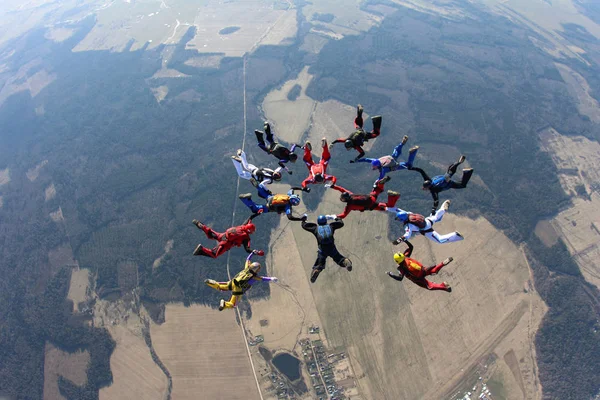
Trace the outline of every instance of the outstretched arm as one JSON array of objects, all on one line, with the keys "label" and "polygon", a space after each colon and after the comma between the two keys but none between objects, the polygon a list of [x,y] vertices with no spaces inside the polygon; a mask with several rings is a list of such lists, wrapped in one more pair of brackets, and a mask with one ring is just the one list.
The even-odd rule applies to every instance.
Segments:
[{"label": "outstretched arm", "polygon": [[404,243],[409,247],[405,250],[404,254],[406,257],[410,257],[413,251],[414,247],[408,240],[405,240]]},{"label": "outstretched arm", "polygon": [[250,239],[248,239],[243,242],[243,246],[246,252],[250,254],[247,260],[250,260],[251,256],[254,254],[250,246]]},{"label": "outstretched arm", "polygon": [[363,162],[367,163],[366,162],[370,163],[376,160],[377,159],[369,158],[363,158],[355,161],[358,162]]},{"label": "outstretched arm", "polygon": [[301,221],[304,219],[301,217],[297,217],[293,215],[292,210],[292,208],[289,204],[286,209],[286,214],[287,218],[291,221]]},{"label": "outstretched arm", "polygon": [[336,143],[343,143],[348,139],[344,138],[340,138],[338,139],[337,139],[331,142],[330,146],[331,146]]},{"label": "outstretched arm", "polygon": [[411,169],[420,173],[424,181],[429,180],[431,180],[431,178],[427,175],[423,169],[416,167],[414,167]]}]

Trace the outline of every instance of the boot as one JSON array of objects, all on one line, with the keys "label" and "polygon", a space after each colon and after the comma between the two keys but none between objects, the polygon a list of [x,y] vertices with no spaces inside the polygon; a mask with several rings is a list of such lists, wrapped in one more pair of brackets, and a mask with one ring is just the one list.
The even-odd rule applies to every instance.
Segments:
[{"label": "boot", "polygon": [[321,141],[322,147],[323,148],[327,147],[327,140],[324,136]]},{"label": "boot", "polygon": [[197,226],[198,229],[203,230],[203,229],[205,225],[203,224],[199,221],[195,219],[191,222],[196,226]]},{"label": "boot", "polygon": [[464,239],[464,236],[460,233],[457,231],[454,233],[459,237],[463,239]]},{"label": "boot", "polygon": [[344,266],[348,271],[352,271],[352,261],[347,258],[345,258],[342,262]]},{"label": "boot", "polygon": [[358,104],[357,107],[357,118],[362,118],[362,116],[363,110],[364,110],[362,105],[360,104]]},{"label": "boot", "polygon": [[219,305],[219,311],[223,311],[223,310],[225,307],[225,300],[223,299],[221,299]]},{"label": "boot", "polygon": [[451,202],[450,200],[445,200],[447,201],[444,201],[441,207],[442,210],[447,211],[448,211],[449,207],[449,206]]},{"label": "boot", "polygon": [[392,178],[389,176],[385,176],[385,177],[378,180],[375,183],[376,186],[380,184],[384,184],[388,182]]},{"label": "boot", "polygon": [[240,157],[236,155],[230,157],[232,158],[232,159],[240,163],[242,162],[241,157]]},{"label": "boot", "polygon": [[413,153],[417,151],[418,151],[419,147],[420,146],[413,146],[413,147],[409,149],[409,154]]},{"label": "boot", "polygon": [[319,275],[322,270],[318,269],[313,269],[311,273],[311,275],[310,279],[311,283],[314,283],[317,279]]},{"label": "boot", "polygon": [[408,141],[409,137],[406,135],[404,135],[404,136],[401,143],[404,145]]},{"label": "boot", "polygon": [[388,270],[387,275],[390,277],[398,281],[402,281],[403,277],[401,275],[397,275],[393,274],[394,273],[389,271]]},{"label": "boot", "polygon": [[462,184],[462,185],[466,186],[470,179],[473,173],[473,169],[471,168],[466,168],[468,169],[463,169]]},{"label": "boot", "polygon": [[462,164],[466,159],[466,156],[462,155],[461,155],[458,161],[458,164]]},{"label": "boot", "polygon": [[243,151],[241,150],[243,149],[238,149],[236,153],[238,155],[236,156],[241,156]]},{"label": "boot", "polygon": [[244,194],[240,194],[238,197],[241,199],[251,199],[252,195],[251,193],[246,193]]},{"label": "boot", "polygon": [[443,265],[445,266],[452,262],[453,261],[453,257],[449,257],[447,258],[443,261]]},{"label": "boot", "polygon": [[304,148],[310,150],[308,151],[312,151],[312,146],[310,142],[310,141],[307,140],[305,143]]},{"label": "boot", "polygon": [[214,280],[210,279],[206,279],[204,282],[205,284],[210,285],[216,285],[219,283]]},{"label": "boot", "polygon": [[388,197],[392,196],[392,197],[394,196],[398,196],[399,198],[400,194],[400,193],[395,191],[389,190],[387,191]]},{"label": "boot", "polygon": [[263,142],[264,140],[264,136],[265,132],[260,130],[254,130],[255,134],[259,142]]},{"label": "boot", "polygon": [[373,130],[377,132],[380,130],[382,122],[382,116],[375,116],[371,118],[373,126]]},{"label": "boot", "polygon": [[249,180],[250,182],[255,188],[258,187],[258,183],[255,178],[251,177]]},{"label": "boot", "polygon": [[269,123],[265,121],[264,126],[264,130],[267,135],[269,135],[271,132],[271,128]]},{"label": "boot", "polygon": [[194,256],[204,255],[204,252],[203,247],[200,243],[195,249],[193,253]]},{"label": "boot", "polygon": [[443,283],[446,287],[446,291],[450,293],[451,291],[452,293],[452,289],[451,287],[447,282],[443,282]]}]

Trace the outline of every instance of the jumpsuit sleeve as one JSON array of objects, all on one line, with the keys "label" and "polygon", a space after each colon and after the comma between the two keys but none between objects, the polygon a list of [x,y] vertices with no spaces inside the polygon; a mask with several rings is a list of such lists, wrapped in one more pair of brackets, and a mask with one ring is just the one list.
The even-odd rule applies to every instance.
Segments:
[{"label": "jumpsuit sleeve", "polygon": [[243,242],[243,246],[246,252],[253,254],[250,245],[250,239],[248,239]]},{"label": "jumpsuit sleeve", "polygon": [[344,138],[341,138],[337,139],[331,142],[331,144],[339,143],[343,143],[347,140]]},{"label": "jumpsuit sleeve", "polygon": [[312,233],[316,230],[317,226],[315,223],[310,222],[302,221],[302,228],[307,231]]},{"label": "jumpsuit sleeve", "polygon": [[413,251],[414,247],[409,241],[405,241],[405,244],[409,247],[405,250],[404,254],[406,257],[410,257]]},{"label": "jumpsuit sleeve", "polygon": [[251,260],[254,254],[255,253],[251,252],[250,253],[247,258],[245,264],[244,269],[248,268],[251,262]]},{"label": "jumpsuit sleeve", "polygon": [[410,239],[410,238],[412,235],[412,231],[410,227],[410,224],[406,224],[405,228],[405,232],[403,236],[401,237],[404,238],[406,240]]},{"label": "jumpsuit sleeve", "polygon": [[433,191],[431,191],[432,197],[434,201],[431,214],[435,214],[439,204],[439,196],[437,192]]},{"label": "jumpsuit sleeve", "polygon": [[287,217],[290,221],[302,221],[302,218],[296,217],[293,215],[292,211],[292,207],[289,205],[288,205],[285,212]]},{"label": "jumpsuit sleeve", "polygon": [[303,180],[303,182],[301,184],[302,189],[306,188],[308,184],[313,184],[314,182],[314,181],[310,176]]},{"label": "jumpsuit sleeve", "polygon": [[335,221],[329,224],[333,232],[334,230],[340,229],[344,226],[344,222],[340,219],[336,219]]},{"label": "jumpsuit sleeve", "polygon": [[359,152],[359,155],[354,159],[356,163],[357,162],[365,155],[365,153],[361,146],[355,145],[354,148],[356,150]]},{"label": "jumpsuit sleeve", "polygon": [[297,144],[292,144],[291,149],[290,147],[290,152],[293,153],[298,146]]},{"label": "jumpsuit sleeve", "polygon": [[363,158],[356,161],[357,162],[363,162],[367,163],[365,162],[372,163],[370,162],[375,161],[375,159],[371,158]]},{"label": "jumpsuit sleeve", "polygon": [[427,175],[423,169],[416,167],[414,167],[413,170],[419,172],[421,175],[424,181],[429,180],[431,180],[431,178]]}]

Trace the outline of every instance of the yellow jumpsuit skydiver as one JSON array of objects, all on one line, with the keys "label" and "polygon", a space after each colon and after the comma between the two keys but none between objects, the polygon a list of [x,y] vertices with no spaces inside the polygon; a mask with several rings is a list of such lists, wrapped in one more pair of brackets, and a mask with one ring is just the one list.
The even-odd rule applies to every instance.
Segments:
[{"label": "yellow jumpsuit skydiver", "polygon": [[221,311],[226,308],[232,308],[236,306],[239,299],[252,285],[256,281],[263,281],[278,282],[276,277],[257,276],[261,267],[260,263],[255,262],[251,263],[252,256],[258,252],[255,249],[248,257],[245,264],[244,270],[240,271],[234,278],[227,282],[218,282],[211,279],[205,280],[205,283],[209,286],[217,290],[224,291],[231,291],[232,295],[229,301],[220,300],[219,311]]}]

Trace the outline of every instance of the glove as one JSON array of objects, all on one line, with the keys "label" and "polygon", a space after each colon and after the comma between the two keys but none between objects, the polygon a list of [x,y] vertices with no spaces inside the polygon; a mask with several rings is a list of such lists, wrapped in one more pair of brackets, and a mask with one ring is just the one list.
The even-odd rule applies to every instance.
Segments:
[{"label": "glove", "polygon": [[401,242],[397,239],[392,242],[394,244],[392,245],[397,245]]},{"label": "glove", "polygon": [[293,173],[293,171],[287,171],[289,175],[292,175]]},{"label": "glove", "polygon": [[276,277],[271,277],[270,281],[273,282],[278,282],[278,278]]},{"label": "glove", "polygon": [[305,191],[303,192],[310,193],[311,189],[308,187],[306,187],[301,190]]},{"label": "glove", "polygon": [[197,225],[199,221],[195,219],[193,219],[192,223],[195,225]]},{"label": "glove", "polygon": [[264,256],[264,254],[265,254],[263,250],[253,250],[253,253],[259,256]]},{"label": "glove", "polygon": [[308,219],[308,215],[307,214],[303,214],[303,216],[301,218],[302,221],[306,221]]},{"label": "glove", "polygon": [[349,163],[355,163],[355,160],[350,160]]},{"label": "glove", "polygon": [[326,188],[331,188],[332,187],[332,183],[328,183],[323,186]]}]

